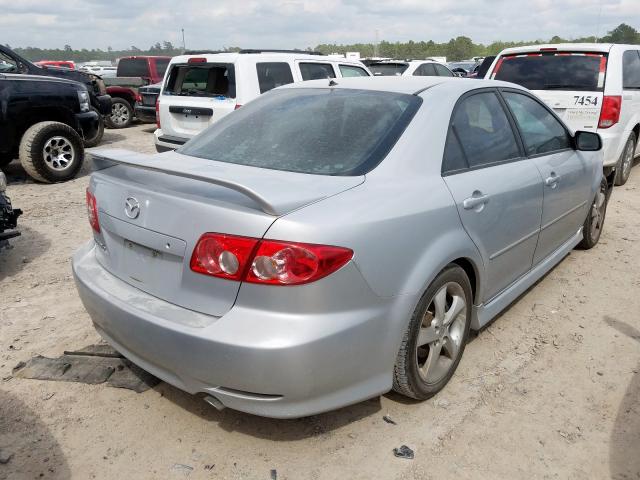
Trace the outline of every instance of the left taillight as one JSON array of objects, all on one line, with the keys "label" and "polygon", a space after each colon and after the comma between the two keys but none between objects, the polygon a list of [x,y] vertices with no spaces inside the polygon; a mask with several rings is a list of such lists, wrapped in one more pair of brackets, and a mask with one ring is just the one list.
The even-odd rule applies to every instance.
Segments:
[{"label": "left taillight", "polygon": [[346,264],[353,256],[353,250],[341,247],[313,244],[267,240],[213,233],[207,233],[200,238],[193,252],[190,264],[192,271],[221,278],[258,284],[281,285],[299,285],[316,281],[334,272]]},{"label": "left taillight", "polygon": [[159,96],[156,101],[155,107],[156,123],[158,129],[162,128],[161,127],[160,118],[159,103],[160,101]]},{"label": "left taillight", "polygon": [[98,216],[98,212],[96,199],[94,195],[87,188],[86,193],[86,202],[88,219],[90,224],[92,228],[96,233],[100,233],[100,226]]}]

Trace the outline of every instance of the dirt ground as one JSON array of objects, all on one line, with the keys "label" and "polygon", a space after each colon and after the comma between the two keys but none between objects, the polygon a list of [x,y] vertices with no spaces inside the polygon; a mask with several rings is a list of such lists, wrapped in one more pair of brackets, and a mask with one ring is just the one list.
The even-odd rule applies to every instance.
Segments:
[{"label": "dirt ground", "polygon": [[[452,381],[437,397],[422,403],[410,402],[392,393],[338,411],[299,420],[270,420],[228,410],[219,412],[198,399],[163,383],[142,394],[110,387],[12,378],[12,367],[36,355],[59,356],[65,350],[79,349],[99,340],[75,291],[69,257],[91,234],[86,218],[84,192],[88,182],[87,167],[75,181],[52,186],[28,182],[16,161],[8,168],[12,178],[8,191],[15,205],[26,212],[20,221],[23,236],[12,241],[14,248],[0,254],[0,479],[55,478],[96,479],[207,478],[232,479],[434,479],[449,478],[640,479],[640,167],[634,170],[627,185],[614,190],[601,243],[590,252],[575,251],[471,342]],[[105,132],[105,144],[153,153],[152,126],[136,126],[131,129]],[[413,460],[394,458],[392,448],[405,444],[416,452]],[[387,414],[398,424],[383,421]],[[13,454],[5,465],[2,457]]]}]

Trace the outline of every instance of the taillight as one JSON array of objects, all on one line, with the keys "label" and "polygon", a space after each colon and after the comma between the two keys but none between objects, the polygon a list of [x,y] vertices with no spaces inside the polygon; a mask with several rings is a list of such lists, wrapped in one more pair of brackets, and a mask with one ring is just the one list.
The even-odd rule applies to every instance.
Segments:
[{"label": "taillight", "polygon": [[236,104],[234,108],[234,110],[237,110],[243,106],[240,104]]},{"label": "taillight", "polygon": [[200,238],[193,252],[190,264],[192,271],[222,278],[260,284],[281,285],[298,285],[316,281],[336,271],[348,262],[353,256],[353,250],[340,247],[321,245],[256,239],[222,234],[207,233]]},{"label": "taillight", "polygon": [[620,115],[622,96],[613,96],[607,95],[603,97],[602,107],[598,124],[598,128],[608,128],[618,123]]},{"label": "taillight", "polygon": [[86,193],[86,202],[88,218],[90,224],[92,228],[96,233],[100,233],[100,228],[98,216],[97,204],[95,196],[87,188]]},{"label": "taillight", "polygon": [[159,96],[156,101],[155,108],[156,124],[158,129],[162,128],[161,127],[160,119],[159,104],[160,101]]}]

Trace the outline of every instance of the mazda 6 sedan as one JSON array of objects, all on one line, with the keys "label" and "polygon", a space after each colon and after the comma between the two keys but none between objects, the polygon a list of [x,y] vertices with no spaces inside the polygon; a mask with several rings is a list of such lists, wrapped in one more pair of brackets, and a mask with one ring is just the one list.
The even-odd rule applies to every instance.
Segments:
[{"label": "mazda 6 sedan", "polygon": [[334,409],[394,390],[414,399],[429,399],[447,384],[460,362],[470,329],[480,329],[576,247],[593,248],[603,228],[609,186],[602,173],[601,139],[596,133],[572,132],[539,99],[515,84],[486,80],[382,77],[311,81],[274,89],[213,125],[176,151],[148,156],[123,150],[103,150],[93,156],[94,170],[85,196],[93,238],[74,255],[73,268],[79,294],[99,334],[132,362],[178,388],[204,397],[209,404],[271,417],[299,417]]}]

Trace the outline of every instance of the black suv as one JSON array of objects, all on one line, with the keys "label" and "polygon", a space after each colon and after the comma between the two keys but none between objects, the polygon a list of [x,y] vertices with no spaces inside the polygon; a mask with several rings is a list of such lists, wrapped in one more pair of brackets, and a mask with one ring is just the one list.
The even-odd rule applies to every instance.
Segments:
[{"label": "black suv", "polygon": [[36,180],[47,183],[65,181],[74,177],[81,168],[84,157],[83,136],[90,138],[96,134],[99,124],[100,115],[91,109],[89,92],[84,84],[59,78],[0,72],[0,167],[8,164],[14,158],[18,157],[25,171]]},{"label": "black suv", "polygon": [[112,99],[106,92],[106,88],[102,79],[96,75],[79,71],[57,67],[49,66],[40,67],[25,59],[7,47],[0,45],[0,73],[9,73],[57,77],[75,81],[85,84],[89,93],[90,97],[91,108],[100,114],[101,118],[98,127],[93,136],[84,135],[84,143],[86,147],[92,147],[98,145],[102,138],[104,129],[104,125],[102,116],[111,114]]}]

